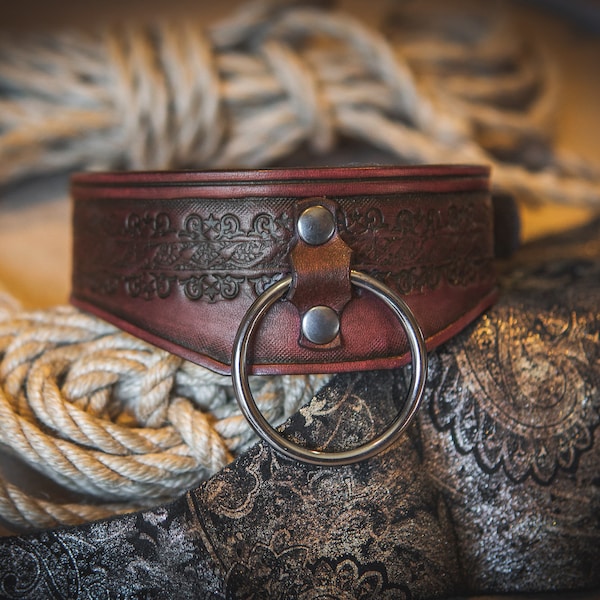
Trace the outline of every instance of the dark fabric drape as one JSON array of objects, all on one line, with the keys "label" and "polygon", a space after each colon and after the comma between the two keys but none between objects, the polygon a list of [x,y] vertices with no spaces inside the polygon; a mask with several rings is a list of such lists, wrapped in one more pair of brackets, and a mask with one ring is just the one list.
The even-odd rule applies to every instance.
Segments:
[{"label": "dark fabric drape", "polygon": [[[426,396],[416,423],[394,447],[371,460],[343,468],[311,467],[280,457],[262,442],[200,487],[169,506],[82,526],[52,530],[0,540],[0,597],[5,598],[291,599],[440,598],[460,594],[600,588],[600,446],[597,429],[600,416],[600,222],[582,230],[526,247],[503,270],[503,291],[499,303],[467,330],[432,354]],[[348,447],[376,433],[396,413],[403,400],[409,371],[357,372],[336,377],[285,426],[290,437],[329,449]]]}]

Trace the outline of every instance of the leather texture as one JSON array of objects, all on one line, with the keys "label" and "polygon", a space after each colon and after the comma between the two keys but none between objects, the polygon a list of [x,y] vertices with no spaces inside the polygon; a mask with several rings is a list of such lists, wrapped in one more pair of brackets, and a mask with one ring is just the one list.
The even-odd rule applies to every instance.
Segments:
[{"label": "leather texture", "polygon": [[[351,298],[352,291],[350,277],[352,250],[341,238],[337,229],[324,244],[314,245],[307,243],[299,236],[290,253],[290,260],[293,276],[291,288],[286,297],[297,309],[300,319],[314,306],[326,306],[334,310],[339,318]],[[335,221],[337,209],[337,204],[320,196],[298,202],[296,224],[304,211],[317,205],[327,209],[331,216]],[[333,340],[325,344],[313,344],[300,331],[299,344],[304,347],[324,350],[328,350],[343,344],[339,332]]]},{"label": "leather texture", "polygon": [[[294,281],[289,300],[275,303],[257,328],[250,354],[251,372],[258,374],[338,372],[398,366],[409,361],[404,334],[390,310],[370,293],[347,288],[349,267],[375,276],[404,298],[417,317],[430,349],[453,336],[495,301],[493,213],[489,190],[489,170],[478,166],[421,166],[189,172],[109,173],[76,174],[72,180],[74,242],[72,303],[101,317],[150,342],[221,373],[228,373],[235,332],[249,307],[267,287],[290,272]],[[312,302],[332,307],[341,317],[340,336],[321,347],[301,339],[300,320]],[[337,230],[327,244],[311,247],[298,239],[296,223],[303,206],[320,203],[333,213]]]}]

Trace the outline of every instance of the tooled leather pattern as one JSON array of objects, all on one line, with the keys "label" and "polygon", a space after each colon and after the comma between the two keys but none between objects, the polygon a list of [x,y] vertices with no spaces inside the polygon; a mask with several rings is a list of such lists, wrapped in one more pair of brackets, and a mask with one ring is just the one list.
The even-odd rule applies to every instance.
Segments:
[{"label": "tooled leather pattern", "polygon": [[82,286],[100,295],[112,295],[121,288],[131,298],[162,299],[170,296],[178,286],[189,300],[232,300],[238,296],[242,284],[249,285],[255,295],[259,295],[280,276],[283,260],[288,252],[293,233],[293,220],[286,211],[275,217],[265,212],[255,215],[247,226],[243,226],[239,216],[231,212],[191,212],[180,215],[162,211],[128,212],[123,218],[114,214],[100,215],[91,221],[86,213],[80,219],[76,213],[75,230],[79,227],[88,240],[87,236],[112,241],[111,253],[108,257],[101,247],[95,246],[99,252],[77,257],[82,263]]},{"label": "tooled leather pattern", "polygon": [[[111,211],[101,207],[105,202],[85,201],[76,205],[74,227],[75,233],[76,289],[110,297],[120,291],[133,298],[156,299],[168,298],[178,287],[189,300],[210,302],[235,300],[243,289],[255,297],[290,269],[288,255],[294,235],[293,205],[281,199],[264,198],[256,201],[268,209],[249,216],[246,210],[233,212],[228,202],[202,202],[207,207],[182,210],[180,202],[173,210],[167,210],[167,203],[153,210]],[[439,208],[410,208],[404,203],[387,202],[384,210],[371,198],[354,198],[349,201],[340,200],[338,228],[341,238],[354,250],[353,267],[376,275],[401,294],[409,294],[437,288],[442,282],[458,286],[489,281],[493,272],[490,234],[491,206],[475,194],[471,201],[461,196]]]}]

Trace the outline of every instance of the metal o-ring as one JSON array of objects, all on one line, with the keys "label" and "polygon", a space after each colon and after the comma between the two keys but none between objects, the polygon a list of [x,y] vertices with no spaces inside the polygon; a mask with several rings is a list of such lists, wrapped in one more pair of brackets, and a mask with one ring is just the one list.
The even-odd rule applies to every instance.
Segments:
[{"label": "metal o-ring", "polygon": [[407,398],[401,410],[384,432],[364,444],[348,450],[331,452],[309,449],[287,439],[269,424],[256,405],[249,386],[247,370],[247,355],[248,347],[257,324],[273,304],[285,295],[289,288],[292,280],[291,276],[286,276],[265,291],[250,307],[242,320],[235,338],[232,361],[232,380],[238,402],[243,413],[257,434],[279,452],[287,457],[315,465],[328,466],[338,466],[350,464],[372,457],[396,441],[408,426],[417,412],[424,389],[427,372],[427,356],[424,338],[418,323],[409,307],[395,292],[376,279],[360,272],[351,270],[351,280],[354,285],[372,292],[390,308],[401,323],[410,347],[412,369],[410,385]]}]

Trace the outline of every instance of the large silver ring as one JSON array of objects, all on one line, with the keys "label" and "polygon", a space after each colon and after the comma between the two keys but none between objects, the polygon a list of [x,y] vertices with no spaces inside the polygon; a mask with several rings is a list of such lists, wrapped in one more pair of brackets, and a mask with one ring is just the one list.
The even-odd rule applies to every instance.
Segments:
[{"label": "large silver ring", "polygon": [[352,283],[358,287],[370,291],[383,301],[393,312],[400,322],[406,334],[410,349],[412,369],[410,386],[407,398],[401,410],[384,432],[364,444],[348,450],[332,452],[309,449],[287,439],[272,427],[257,407],[248,383],[247,358],[248,348],[257,324],[274,303],[285,295],[291,286],[292,276],[284,277],[261,294],[248,310],[241,322],[235,338],[232,361],[232,377],[234,390],[241,410],[257,434],[277,451],[287,457],[315,465],[328,466],[340,466],[354,463],[374,456],[396,441],[406,429],[417,412],[423,392],[427,375],[427,357],[424,337],[418,322],[407,304],[392,290],[376,279],[353,269],[350,274]]}]

